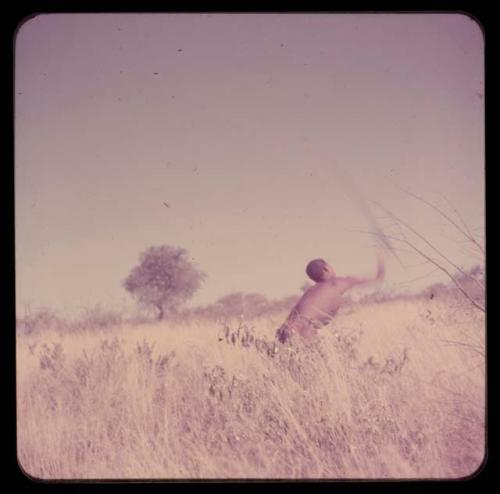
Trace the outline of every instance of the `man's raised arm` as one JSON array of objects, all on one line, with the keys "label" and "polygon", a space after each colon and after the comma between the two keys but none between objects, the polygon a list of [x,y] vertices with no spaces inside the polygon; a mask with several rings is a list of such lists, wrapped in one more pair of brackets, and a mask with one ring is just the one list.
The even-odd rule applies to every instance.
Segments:
[{"label": "man's raised arm", "polygon": [[360,285],[376,282],[383,280],[385,276],[385,266],[382,253],[381,251],[377,250],[377,272],[374,278],[366,278],[351,277],[339,278],[339,282],[344,286],[344,291],[354,287]]}]

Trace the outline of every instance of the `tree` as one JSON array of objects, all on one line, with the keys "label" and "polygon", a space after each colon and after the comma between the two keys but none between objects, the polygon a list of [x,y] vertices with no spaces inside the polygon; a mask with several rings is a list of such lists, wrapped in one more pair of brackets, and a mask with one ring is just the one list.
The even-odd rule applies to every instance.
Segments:
[{"label": "tree", "polygon": [[386,214],[385,219],[391,222],[390,227],[394,233],[387,235],[384,230],[367,232],[360,230],[352,230],[373,235],[384,241],[384,245],[390,246],[389,239],[400,247],[389,248],[393,255],[403,264],[396,253],[398,251],[412,253],[424,260],[424,264],[431,264],[434,268],[427,276],[439,271],[445,274],[462,294],[473,306],[485,313],[485,280],[481,274],[484,266],[485,256],[484,239],[466,224],[457,209],[450,204],[456,218],[454,218],[435,204],[407,190],[401,189],[406,193],[418,201],[433,209],[439,216],[445,220],[445,224],[460,234],[460,243],[466,242],[469,248],[468,253],[474,259],[480,261],[480,265],[473,268],[468,272],[456,262],[425,235],[418,231],[410,224],[402,219],[387,208],[377,202],[371,201],[376,205]]},{"label": "tree", "polygon": [[197,290],[206,277],[205,273],[198,270],[190,261],[188,252],[182,248],[163,245],[164,246],[151,247],[140,254],[140,263],[133,268],[123,283],[124,288],[137,300],[139,304],[148,307],[154,307],[158,314],[158,320],[162,320],[165,314],[177,310],[179,306],[191,297]]}]

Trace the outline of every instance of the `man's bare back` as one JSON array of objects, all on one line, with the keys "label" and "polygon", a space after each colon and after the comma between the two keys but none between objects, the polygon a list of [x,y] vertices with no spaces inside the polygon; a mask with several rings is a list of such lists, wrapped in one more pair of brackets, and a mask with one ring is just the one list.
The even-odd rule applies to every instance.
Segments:
[{"label": "man's bare back", "polygon": [[383,258],[379,252],[378,257],[377,275],[373,278],[337,277],[332,267],[320,258],[310,262],[306,269],[307,275],[317,283],[308,289],[294,307],[284,324],[277,331],[277,340],[283,343],[288,340],[294,331],[298,332],[304,338],[308,340],[315,335],[319,327],[329,322],[335,315],[342,304],[342,296],[349,289],[359,285],[382,280],[385,273]]}]

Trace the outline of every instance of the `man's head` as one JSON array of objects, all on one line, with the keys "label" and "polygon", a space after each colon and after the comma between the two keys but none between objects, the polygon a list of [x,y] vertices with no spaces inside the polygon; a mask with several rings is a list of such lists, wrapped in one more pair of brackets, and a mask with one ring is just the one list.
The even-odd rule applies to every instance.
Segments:
[{"label": "man's head", "polygon": [[322,259],[316,259],[309,262],[306,268],[306,273],[309,277],[311,279],[316,282],[320,282],[328,280],[333,280],[336,276],[334,271],[332,267]]}]

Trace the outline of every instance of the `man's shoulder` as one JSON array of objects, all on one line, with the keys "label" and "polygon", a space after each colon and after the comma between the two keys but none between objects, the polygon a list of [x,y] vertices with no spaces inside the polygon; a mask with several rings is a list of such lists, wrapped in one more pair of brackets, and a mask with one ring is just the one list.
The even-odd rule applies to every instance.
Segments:
[{"label": "man's shoulder", "polygon": [[348,277],[336,277],[335,279],[331,281],[332,284],[336,286],[342,285],[348,283],[349,283],[350,278]]},{"label": "man's shoulder", "polygon": [[305,294],[306,298],[313,297],[318,294],[326,292],[343,291],[349,286],[348,282],[346,278],[337,278],[334,280],[327,280],[317,283],[307,291],[310,293]]},{"label": "man's shoulder", "polygon": [[350,288],[354,283],[354,282],[353,278],[349,277],[337,277],[332,282],[332,286],[333,286],[341,290],[344,290]]}]

